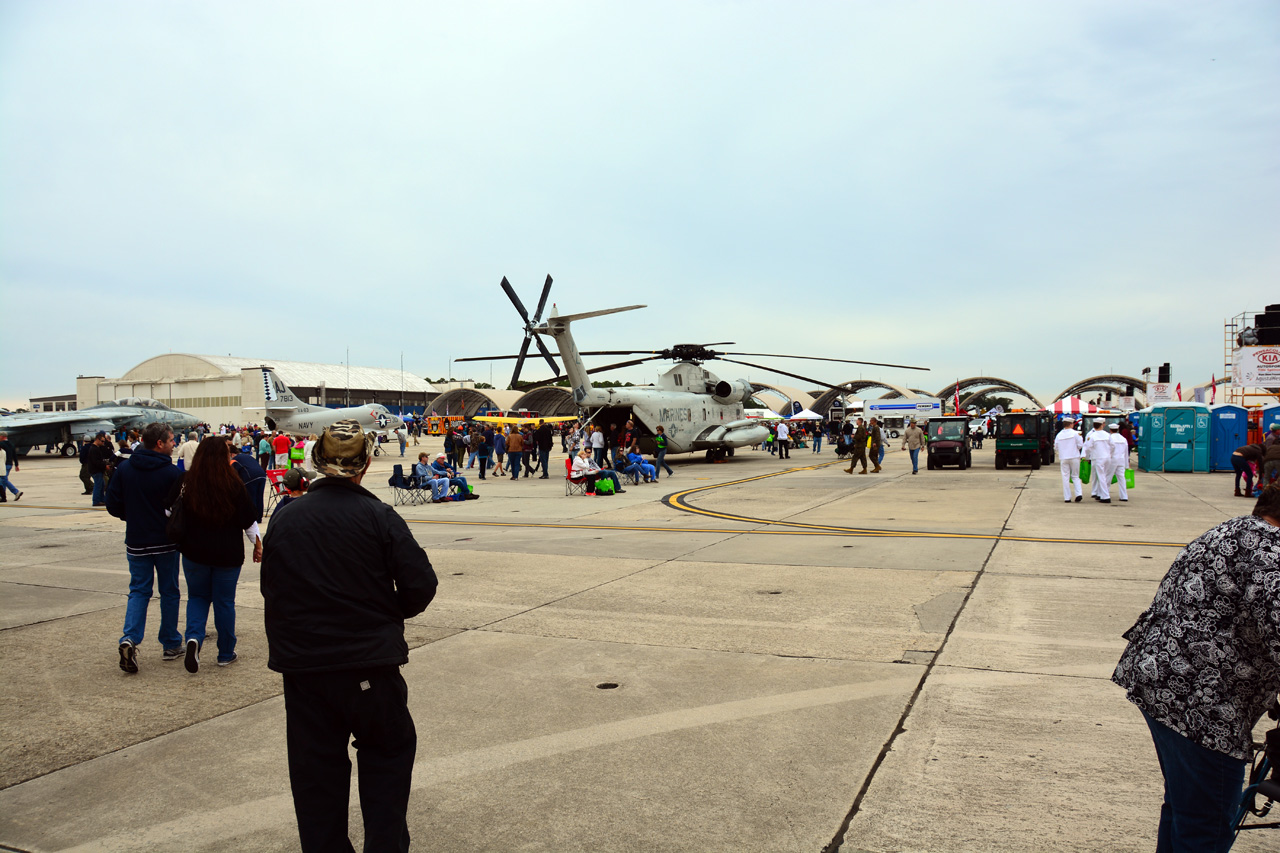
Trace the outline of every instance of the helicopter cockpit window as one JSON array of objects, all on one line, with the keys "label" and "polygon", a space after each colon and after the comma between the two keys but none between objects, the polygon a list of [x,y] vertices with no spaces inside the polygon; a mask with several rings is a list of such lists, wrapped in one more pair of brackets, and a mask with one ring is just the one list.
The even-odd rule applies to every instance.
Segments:
[{"label": "helicopter cockpit window", "polygon": [[966,425],[964,421],[958,420],[952,421],[942,421],[932,424],[930,428],[930,438],[934,439],[951,440],[956,440],[963,439],[966,434]]}]

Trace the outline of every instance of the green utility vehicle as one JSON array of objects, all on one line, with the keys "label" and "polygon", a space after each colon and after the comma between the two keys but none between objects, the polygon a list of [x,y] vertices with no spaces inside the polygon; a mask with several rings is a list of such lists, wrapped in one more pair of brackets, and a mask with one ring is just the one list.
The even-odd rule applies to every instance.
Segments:
[{"label": "green utility vehicle", "polygon": [[1044,464],[1051,464],[1054,460],[1054,414],[1047,411],[1006,412],[997,416],[996,425],[995,468],[1000,471],[1010,465],[1028,465],[1033,469],[1038,469]]},{"label": "green utility vehicle", "polygon": [[966,416],[932,417],[927,422],[927,469],[934,470],[947,465],[956,465],[962,470],[971,467],[971,452],[969,446],[969,428],[970,418]]}]

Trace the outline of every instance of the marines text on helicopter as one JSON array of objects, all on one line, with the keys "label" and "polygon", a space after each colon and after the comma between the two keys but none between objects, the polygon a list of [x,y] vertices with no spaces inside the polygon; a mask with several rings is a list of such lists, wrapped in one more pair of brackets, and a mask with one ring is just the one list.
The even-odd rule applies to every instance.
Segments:
[{"label": "marines text on helicopter", "polygon": [[[744,406],[752,399],[753,387],[747,380],[723,380],[702,366],[705,361],[718,360],[760,369],[830,388],[839,387],[780,369],[734,359],[729,355],[805,359],[921,370],[928,368],[844,359],[780,354],[723,352],[710,347],[733,343],[679,344],[664,350],[619,350],[579,352],[569,327],[573,321],[647,307],[635,305],[560,316],[553,304],[550,316],[541,320],[553,278],[548,275],[532,318],[504,276],[501,285],[523,320],[525,336],[518,355],[463,358],[456,361],[517,360],[510,387],[519,388],[541,383],[520,383],[520,374],[532,343],[558,378],[561,369],[539,336],[550,335],[557,344],[574,400],[590,422],[607,430],[612,423],[620,427],[629,419],[635,422],[642,451],[654,452],[653,436],[658,426],[663,426],[669,454],[704,451],[710,461],[733,455],[736,448],[762,443],[768,430],[756,420],[745,417]],[[639,364],[653,360],[675,360],[676,364],[660,376],[655,386],[594,388],[589,375]],[[588,369],[582,359],[584,355],[639,355],[643,357]]]}]

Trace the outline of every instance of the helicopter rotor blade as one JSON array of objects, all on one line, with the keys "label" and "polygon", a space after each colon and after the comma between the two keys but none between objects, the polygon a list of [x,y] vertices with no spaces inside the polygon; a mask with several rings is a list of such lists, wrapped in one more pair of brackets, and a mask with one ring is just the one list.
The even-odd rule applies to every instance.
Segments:
[{"label": "helicopter rotor blade", "polygon": [[541,319],[553,280],[550,274],[548,274],[545,281],[536,310],[532,319],[532,323],[536,325]]},{"label": "helicopter rotor blade", "polygon": [[648,357],[626,361],[589,369],[585,372],[592,374],[637,365],[661,357],[659,356],[652,356]]},{"label": "helicopter rotor blade", "polygon": [[558,378],[560,375],[560,369],[557,363],[547,348],[543,343],[540,337],[535,335],[533,340],[539,351],[548,364],[551,366],[554,376]]},{"label": "helicopter rotor blade", "polygon": [[526,329],[530,324],[530,319],[527,310],[510,284],[504,275],[500,285],[511,301],[526,324]]},{"label": "helicopter rotor blade", "polygon": [[500,356],[478,357],[455,358],[453,361],[458,362],[487,361],[500,360],[509,360],[518,358],[518,355],[504,355]]},{"label": "helicopter rotor blade", "polygon": [[926,371],[930,368],[905,365],[835,358],[804,356],[800,355],[744,352],[743,353],[733,352],[725,355],[737,355],[761,357],[775,357],[802,359],[879,366]]},{"label": "helicopter rotor blade", "polygon": [[[628,350],[626,351],[586,351],[578,353],[584,356],[613,355],[637,355],[641,354],[656,355],[658,351],[644,350]],[[514,354],[503,355],[480,357],[469,357],[452,359],[457,362],[505,360],[511,360],[520,357]]]},{"label": "helicopter rotor blade", "polygon": [[723,358],[718,360],[747,366],[790,377],[839,391],[847,391],[847,389],[840,386],[830,384],[824,381],[815,379],[781,370],[775,367],[771,367],[733,359]]},{"label": "helicopter rotor blade", "polygon": [[533,336],[526,335],[522,344],[520,352],[517,359],[510,386],[513,388],[517,386],[519,381],[519,377]]},{"label": "helicopter rotor blade", "polygon": [[729,342],[716,342],[701,344],[700,346],[705,347],[703,348],[721,345],[735,345],[735,342]]}]

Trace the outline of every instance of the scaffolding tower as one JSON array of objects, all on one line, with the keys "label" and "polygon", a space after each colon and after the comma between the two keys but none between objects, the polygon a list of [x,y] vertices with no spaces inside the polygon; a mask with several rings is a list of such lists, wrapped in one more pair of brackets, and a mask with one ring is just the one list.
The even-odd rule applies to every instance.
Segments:
[{"label": "scaffolding tower", "polygon": [[1233,375],[1233,354],[1237,346],[1237,336],[1245,329],[1253,325],[1254,316],[1262,312],[1256,311],[1246,311],[1227,319],[1224,323],[1224,369],[1223,374],[1226,391],[1224,402],[1234,403],[1248,407],[1255,407],[1275,403],[1280,396],[1264,389],[1243,387],[1234,383]]}]

